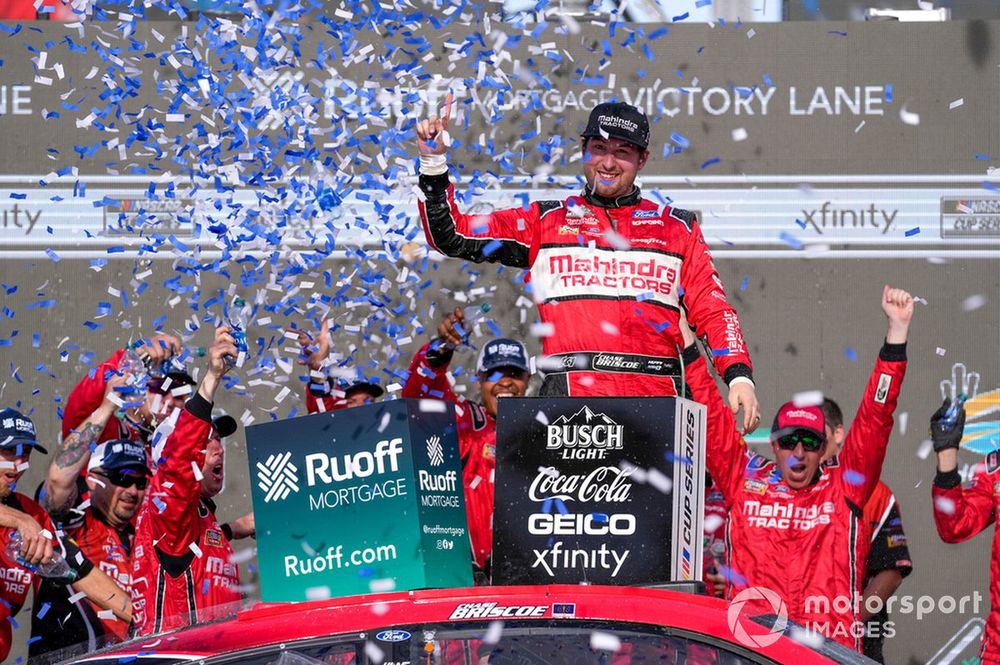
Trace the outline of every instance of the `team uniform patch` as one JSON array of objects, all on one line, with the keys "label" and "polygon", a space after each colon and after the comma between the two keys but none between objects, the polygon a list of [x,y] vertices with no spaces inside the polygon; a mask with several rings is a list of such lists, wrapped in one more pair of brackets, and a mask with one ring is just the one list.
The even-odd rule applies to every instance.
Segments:
[{"label": "team uniform patch", "polygon": [[224,539],[223,533],[221,531],[214,529],[208,529],[205,533],[205,544],[208,546],[218,547],[223,545]]}]

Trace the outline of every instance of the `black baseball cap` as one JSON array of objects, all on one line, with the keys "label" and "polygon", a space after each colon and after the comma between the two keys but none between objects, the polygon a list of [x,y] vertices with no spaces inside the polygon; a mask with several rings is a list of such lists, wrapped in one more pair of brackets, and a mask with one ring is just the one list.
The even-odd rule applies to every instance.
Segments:
[{"label": "black baseball cap", "polygon": [[373,398],[379,398],[385,393],[384,389],[376,383],[365,381],[360,381],[348,385],[344,390],[345,396],[357,392],[365,392]]},{"label": "black baseball cap", "polygon": [[225,414],[213,418],[212,422],[214,430],[220,439],[227,437],[235,433],[238,428],[237,422],[232,416]]},{"label": "black baseball cap", "polygon": [[39,450],[42,454],[47,454],[47,450],[37,442],[35,427],[31,419],[12,408],[7,407],[0,412],[0,449],[15,449],[21,446],[29,446]]},{"label": "black baseball cap", "polygon": [[635,107],[623,102],[607,102],[598,105],[592,110],[586,128],[581,136],[585,138],[615,138],[629,142],[644,150],[648,147],[649,139],[649,123],[644,113]]}]

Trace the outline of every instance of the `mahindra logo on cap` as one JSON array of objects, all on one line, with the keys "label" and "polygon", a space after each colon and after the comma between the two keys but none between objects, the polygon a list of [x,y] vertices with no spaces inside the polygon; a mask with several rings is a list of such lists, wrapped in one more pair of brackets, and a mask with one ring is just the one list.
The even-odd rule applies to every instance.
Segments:
[{"label": "mahindra logo on cap", "polygon": [[800,409],[800,410],[787,411],[784,415],[785,418],[802,418],[814,421],[818,420],[816,414],[810,411]]}]

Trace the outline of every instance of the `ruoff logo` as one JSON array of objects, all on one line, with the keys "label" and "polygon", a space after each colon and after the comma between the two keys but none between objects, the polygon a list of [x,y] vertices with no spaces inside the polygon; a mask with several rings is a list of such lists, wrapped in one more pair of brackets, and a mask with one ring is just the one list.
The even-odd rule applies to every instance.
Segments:
[{"label": "ruoff logo", "polygon": [[297,472],[296,466],[290,462],[291,453],[287,452],[283,454],[271,454],[264,463],[257,462],[257,469],[258,486],[265,494],[264,503],[286,499],[290,493],[299,491]]},{"label": "ruoff logo", "polygon": [[440,466],[444,461],[444,456],[443,447],[439,436],[435,435],[429,438],[426,442],[426,448],[429,462],[432,467]]},{"label": "ruoff logo", "polygon": [[616,423],[605,414],[596,414],[586,406],[571,417],[561,416],[547,427],[547,449],[552,450],[564,448],[584,448],[623,449],[623,426]]},{"label": "ruoff logo", "polygon": [[[788,623],[788,612],[785,603],[777,593],[765,587],[750,587],[741,591],[733,598],[727,611],[727,623],[732,634],[739,643],[750,648],[763,648],[772,645],[780,639]],[[775,615],[774,623],[770,628],[754,621],[752,616],[767,613]],[[758,611],[763,603],[769,605],[769,611],[762,612]],[[754,608],[746,608],[747,604],[752,604]],[[749,627],[753,632],[748,632]]]}]

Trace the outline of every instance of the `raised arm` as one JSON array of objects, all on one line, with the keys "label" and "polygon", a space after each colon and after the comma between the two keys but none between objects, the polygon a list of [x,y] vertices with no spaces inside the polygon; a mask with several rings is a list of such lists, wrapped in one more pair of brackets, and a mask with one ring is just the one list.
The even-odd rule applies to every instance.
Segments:
[{"label": "raised arm", "polygon": [[885,286],[881,298],[881,306],[888,320],[888,328],[885,341],[868,382],[859,408],[845,440],[840,458],[844,471],[845,488],[857,505],[864,506],[879,481],[888,443],[894,424],[894,413],[906,368],[906,342],[914,308],[913,297],[904,290]]},{"label": "raised arm", "polygon": [[49,465],[44,482],[41,503],[47,512],[55,516],[62,516],[72,508],[78,497],[77,480],[89,462],[93,449],[109,421],[114,415],[120,403],[115,389],[125,385],[125,377],[118,375],[110,377],[104,384],[105,389],[104,398],[98,407],[76,428],[65,437]]},{"label": "raised arm", "polygon": [[437,327],[438,336],[433,340],[422,347],[414,356],[409,367],[409,373],[401,394],[405,398],[420,398],[439,399],[452,402],[458,402],[447,376],[447,370],[453,356],[452,348],[464,343],[454,325],[465,326],[464,314],[461,308],[456,307],[453,312],[447,315]]},{"label": "raised arm", "polygon": [[418,208],[428,243],[436,250],[448,256],[459,257],[478,262],[490,261],[521,268],[531,267],[533,228],[541,213],[538,203],[533,203],[526,209],[518,208],[467,215],[458,210],[453,186],[449,180],[446,153],[451,141],[448,131],[450,125],[453,96],[448,94],[441,117],[432,116],[417,123],[416,128],[418,151],[420,156]]},{"label": "raised arm", "polygon": [[954,419],[946,417],[951,405],[951,400],[946,400],[931,418],[930,432],[934,449],[937,455],[937,471],[932,488],[934,521],[940,537],[946,542],[955,543],[970,539],[995,522],[994,485],[1000,475],[1000,452],[990,453],[983,464],[977,466],[972,483],[968,488],[963,488],[957,466],[957,453],[964,430],[966,415],[964,407],[958,404]]}]

